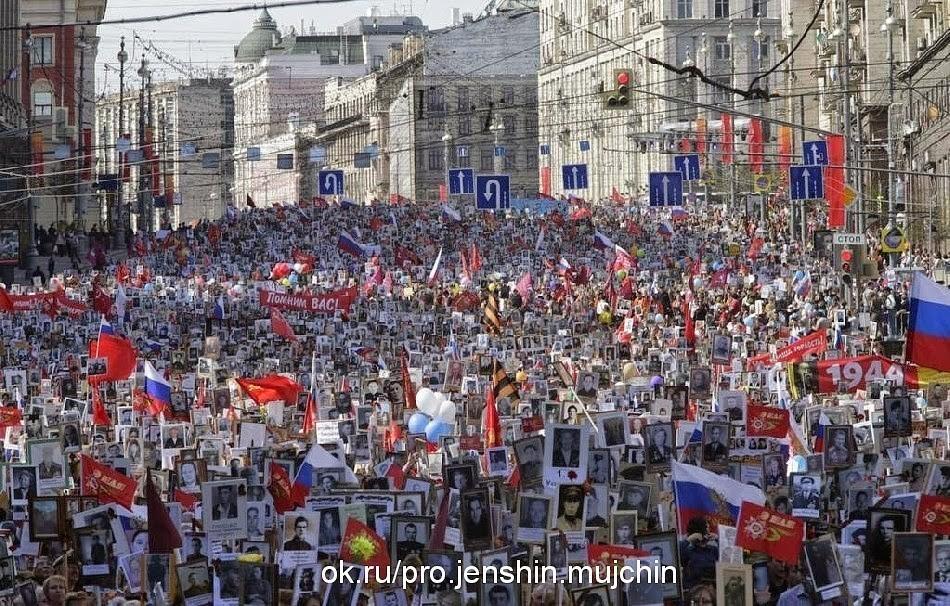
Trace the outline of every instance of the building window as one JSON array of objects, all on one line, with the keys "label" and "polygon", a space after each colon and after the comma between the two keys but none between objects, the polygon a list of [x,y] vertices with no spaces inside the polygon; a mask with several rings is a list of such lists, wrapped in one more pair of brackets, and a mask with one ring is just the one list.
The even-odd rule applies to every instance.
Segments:
[{"label": "building window", "polygon": [[380,55],[374,55],[372,59],[372,65],[374,70],[377,70],[381,68],[384,62],[384,57]]},{"label": "building window", "polygon": [[427,108],[429,112],[437,113],[438,112],[445,112],[445,106],[444,89],[432,87],[427,92]]},{"label": "building window", "polygon": [[428,155],[428,168],[432,171],[440,171],[444,169],[443,154],[442,150],[436,149],[430,149]]},{"label": "building window", "polygon": [[682,19],[688,19],[692,18],[692,0],[677,0],[676,4],[677,10],[677,18]]},{"label": "building window", "polygon": [[529,108],[537,104],[537,91],[536,87],[529,86],[525,86],[523,90],[523,95],[525,106]]},{"label": "building window", "polygon": [[516,162],[516,158],[517,154],[515,150],[511,149],[513,150],[508,150],[504,157],[503,165],[505,170],[517,170]]},{"label": "building window", "polygon": [[534,169],[538,168],[538,159],[537,150],[531,149],[526,150],[526,168],[530,169]]},{"label": "building window", "polygon": [[502,117],[503,125],[503,131],[506,136],[513,136],[516,130],[515,125],[515,117],[512,115],[506,115]]},{"label": "building window", "polygon": [[479,150],[479,169],[483,171],[488,171],[493,170],[494,148],[489,146],[490,147],[484,147]]},{"label": "building window", "polygon": [[515,103],[515,94],[513,86],[502,86],[502,95],[501,99],[502,103],[510,106]]},{"label": "building window", "polygon": [[492,100],[492,91],[491,87],[483,87],[480,93],[481,97],[480,100],[480,104],[482,109],[486,109],[493,105]]},{"label": "building window", "polygon": [[715,58],[718,60],[728,60],[731,56],[731,45],[726,37],[722,36],[714,37],[714,48]]},{"label": "building window", "polygon": [[33,95],[33,117],[52,117],[53,109],[53,94],[50,92],[35,92]]},{"label": "building window", "polygon": [[729,0],[714,0],[714,14],[715,18],[719,19],[728,18],[730,15]]},{"label": "building window", "polygon": [[457,96],[457,111],[461,113],[468,113],[470,110],[469,88],[462,86],[458,87]]},{"label": "building window", "polygon": [[767,0],[752,0],[752,17],[767,17]]},{"label": "building window", "polygon": [[467,116],[459,117],[458,131],[460,136],[467,136],[472,134],[472,129],[471,118]]},{"label": "building window", "polygon": [[34,65],[53,65],[53,36],[34,36],[32,39],[31,63]]},{"label": "building window", "polygon": [[472,167],[470,155],[466,154],[467,155],[461,156],[461,155],[457,157],[456,165],[460,168],[468,168]]},{"label": "building window", "polygon": [[764,67],[764,64],[768,61],[769,45],[769,38],[762,38],[761,42],[757,43],[757,48],[756,55],[762,67]]}]

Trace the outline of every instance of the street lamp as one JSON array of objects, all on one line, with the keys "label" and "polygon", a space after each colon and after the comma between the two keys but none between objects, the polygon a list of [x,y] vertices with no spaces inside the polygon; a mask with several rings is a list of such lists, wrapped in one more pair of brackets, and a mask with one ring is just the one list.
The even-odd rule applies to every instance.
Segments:
[{"label": "street lamp", "polygon": [[450,149],[453,138],[449,131],[448,127],[446,124],[441,140],[443,144],[443,155],[445,175],[445,179],[446,195],[449,191],[448,170],[451,168],[450,163]]},{"label": "street lamp", "polygon": [[128,216],[124,209],[123,198],[124,182],[122,172],[122,154],[119,150],[118,139],[124,136],[124,125],[125,121],[124,110],[124,75],[125,65],[128,60],[128,54],[125,49],[124,35],[120,41],[120,49],[116,56],[120,67],[119,72],[120,87],[119,96],[119,111],[118,126],[115,133],[116,145],[116,168],[118,177],[117,182],[116,207],[113,216],[113,243],[115,248],[121,248],[126,244],[125,239],[128,224],[127,220]]},{"label": "street lamp", "polygon": [[137,73],[141,80],[139,106],[139,146],[142,156],[139,166],[138,185],[138,221],[142,224],[137,224],[137,230],[148,229],[149,220],[147,216],[147,210],[146,197],[149,193],[145,187],[146,173],[145,156],[144,158],[145,146],[146,114],[146,103],[145,99],[146,81],[150,74],[147,59],[143,56]]},{"label": "street lamp", "polygon": [[503,159],[498,153],[500,145],[500,136],[503,130],[503,126],[497,114],[490,129],[493,134],[494,149],[493,150],[493,166],[495,174],[500,174],[502,170],[502,165]]}]

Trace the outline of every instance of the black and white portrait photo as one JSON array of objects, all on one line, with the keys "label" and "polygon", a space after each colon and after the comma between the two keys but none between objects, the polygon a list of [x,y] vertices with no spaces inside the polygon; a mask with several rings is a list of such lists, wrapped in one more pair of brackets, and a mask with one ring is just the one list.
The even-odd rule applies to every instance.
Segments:
[{"label": "black and white portrait photo", "polygon": [[804,542],[804,552],[810,575],[817,591],[823,591],[841,584],[843,579],[835,548],[835,542],[822,538]]},{"label": "black and white portrait photo", "polygon": [[522,603],[520,595],[520,585],[514,584],[486,583],[480,584],[480,599],[479,603],[492,606],[518,606]]},{"label": "black and white portrait photo", "polygon": [[911,404],[909,396],[902,396],[898,397],[887,397],[883,398],[884,423],[883,434],[884,437],[895,437],[910,436],[912,432],[911,415]]},{"label": "black and white portrait photo", "polygon": [[43,490],[64,487],[66,482],[66,468],[63,451],[59,440],[48,440],[30,441],[28,445],[30,461],[36,465],[37,471],[38,489]]},{"label": "black and white portrait photo", "polygon": [[430,519],[422,516],[393,515],[390,521],[390,542],[393,562],[401,561],[412,554],[422,558],[422,553],[428,543],[430,534]]},{"label": "black and white portrait photo", "polygon": [[704,467],[711,469],[722,469],[727,466],[729,454],[729,438],[730,424],[726,422],[712,421],[703,421],[701,459]]},{"label": "black and white portrait photo", "polygon": [[689,388],[690,392],[695,399],[702,399],[711,397],[711,369],[703,367],[694,367],[690,369],[689,378]]},{"label": "black and white portrait photo", "polygon": [[732,350],[732,338],[728,335],[717,334],[712,336],[712,345],[711,360],[714,364],[727,365],[731,362]]},{"label": "black and white portrait photo", "polygon": [[313,511],[305,513],[290,513],[285,516],[284,523],[284,532],[283,551],[313,551],[317,549],[317,530],[319,526],[319,515]]},{"label": "black and white portrait photo", "polygon": [[894,591],[917,591],[928,590],[932,587],[933,569],[933,534],[918,532],[903,532],[894,534],[893,547],[893,570],[892,575]]},{"label": "black and white portrait photo", "polygon": [[587,457],[588,425],[568,425],[556,424],[546,426],[545,437],[545,460],[547,464],[545,471],[545,481],[556,483],[563,481],[575,481],[586,476]]},{"label": "black and white portrait photo", "polygon": [[764,478],[765,489],[772,489],[783,488],[787,486],[787,467],[783,456],[778,452],[773,454],[767,454],[763,456]]},{"label": "black and white portrait photo", "polygon": [[644,429],[644,433],[646,452],[646,461],[647,467],[651,472],[664,470],[670,468],[675,447],[673,425],[669,423],[657,423],[648,425]]},{"label": "black and white portrait photo", "polygon": [[873,507],[868,510],[867,531],[867,544],[865,564],[865,570],[870,573],[891,574],[891,565],[894,547],[895,534],[909,531],[911,527],[911,514],[910,510]]},{"label": "black and white portrait photo", "polygon": [[37,494],[37,470],[35,466],[29,465],[13,465],[11,468],[11,486],[12,502],[25,505],[29,497]]},{"label": "black and white portrait photo", "polygon": [[626,413],[622,412],[616,413],[605,413],[597,416],[596,422],[606,448],[617,448],[622,450],[627,444],[629,433],[629,426]]},{"label": "black and white portrait photo", "polygon": [[504,446],[491,448],[486,449],[488,460],[488,476],[507,476],[508,472],[508,449]]},{"label": "black and white portrait photo", "polygon": [[577,396],[585,403],[589,403],[597,399],[597,392],[598,380],[596,374],[591,372],[579,373],[577,378],[576,391]]},{"label": "black and white portrait photo", "polygon": [[528,495],[522,494],[519,498],[518,506],[519,510],[518,527],[516,534],[516,539],[523,542],[534,543],[543,543],[546,532],[551,526],[550,516],[551,512],[551,498],[539,495]]},{"label": "black and white portrait photo", "polygon": [[820,475],[813,474],[795,473],[792,477],[791,495],[792,499],[792,516],[818,519],[821,502],[822,479]]},{"label": "black and white portrait photo", "polygon": [[408,606],[405,590],[399,587],[394,587],[375,592],[373,598],[373,606]]},{"label": "black and white portrait photo", "polygon": [[717,397],[718,407],[718,411],[727,414],[730,422],[737,422],[744,421],[745,417],[746,396],[745,392],[732,390],[719,391]]},{"label": "black and white portrait photo", "polygon": [[493,536],[489,494],[487,489],[480,488],[461,492],[461,528],[463,541],[466,549],[483,549],[491,546]]},{"label": "black and white portrait photo", "polygon": [[319,516],[318,539],[318,547],[320,551],[329,552],[334,552],[338,550],[342,535],[340,512],[338,507],[332,507],[318,511]]},{"label": "black and white portrait photo", "polygon": [[633,510],[631,511],[616,512],[611,514],[610,531],[611,543],[617,545],[624,545],[631,546],[635,544],[635,536],[637,533],[637,524],[638,514]]},{"label": "black and white portrait photo", "polygon": [[221,480],[223,481],[208,482],[201,484],[204,530],[219,539],[232,538],[244,538],[246,534],[246,506],[247,500],[245,480]]},{"label": "black and white portrait photo", "polygon": [[632,511],[637,512],[639,519],[644,520],[647,518],[649,511],[651,498],[652,488],[650,484],[643,482],[621,481],[619,484],[619,500],[616,509],[619,512],[628,512]]},{"label": "black and white portrait photo", "polygon": [[605,485],[610,482],[612,458],[608,449],[590,449],[588,459],[588,479],[593,484]]}]

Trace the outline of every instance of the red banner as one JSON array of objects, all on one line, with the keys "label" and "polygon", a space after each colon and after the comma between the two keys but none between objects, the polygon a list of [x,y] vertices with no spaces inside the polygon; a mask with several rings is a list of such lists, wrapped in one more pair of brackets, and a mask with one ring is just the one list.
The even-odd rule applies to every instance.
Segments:
[{"label": "red banner", "polygon": [[137,486],[137,481],[105,465],[100,464],[87,455],[81,454],[81,490],[83,495],[97,498],[100,503],[115,502],[127,508],[131,508]]},{"label": "red banner", "polygon": [[825,197],[828,203],[827,225],[828,229],[839,229],[844,227],[845,223],[844,189],[845,183],[845,140],[843,135],[827,135],[826,139],[828,156],[828,164],[824,169],[824,179]]},{"label": "red banner", "polygon": [[10,294],[8,296],[13,305],[13,311],[17,312],[22,311],[29,311],[51,306],[53,309],[60,308],[66,311],[70,315],[77,315],[85,312],[87,309],[85,303],[68,298],[64,290],[61,289],[51,292],[22,295]]},{"label": "red banner", "polygon": [[600,544],[588,544],[588,563],[593,565],[603,563],[610,563],[625,560],[629,558],[633,558],[650,557],[649,552],[624,545]]},{"label": "red banner", "polygon": [[856,357],[795,364],[791,366],[789,375],[792,397],[800,397],[803,388],[810,393],[837,393],[839,382],[849,393],[859,390],[864,390],[870,382],[885,379],[912,389],[916,388],[918,383],[915,371],[906,373],[903,365],[880,356],[862,356]]},{"label": "red banner", "polygon": [[763,158],[764,144],[761,120],[753,117],[750,121],[747,135],[749,163],[751,172],[757,174],[763,172]]},{"label": "red banner", "polygon": [[733,124],[733,118],[731,114],[722,113],[721,139],[720,148],[722,164],[731,165],[733,162],[733,141],[734,137]]},{"label": "red banner", "polygon": [[262,306],[275,308],[282,310],[309,311],[314,313],[333,314],[338,310],[346,314],[358,295],[357,286],[317,295],[283,293],[267,290],[259,290],[259,301]]},{"label": "red banner", "polygon": [[797,362],[807,355],[822,353],[827,349],[827,340],[825,330],[817,330],[786,346],[778,350],[775,357],[775,362],[786,363]]},{"label": "red banner", "polygon": [[0,407],[0,428],[4,428],[9,426],[13,426],[22,424],[22,413],[20,409],[14,406],[7,406],[3,407]]},{"label": "red banner", "polygon": [[917,509],[916,528],[918,532],[927,532],[942,535],[950,534],[950,498],[942,497],[931,495],[921,495]]},{"label": "red banner", "polygon": [[762,437],[785,438],[789,430],[789,410],[772,407],[747,404],[746,436],[751,437]]},{"label": "red banner", "polygon": [[765,508],[750,502],[744,501],[741,506],[737,529],[736,545],[742,548],[767,554],[775,559],[791,564],[798,563],[804,537],[804,523],[792,517]]}]

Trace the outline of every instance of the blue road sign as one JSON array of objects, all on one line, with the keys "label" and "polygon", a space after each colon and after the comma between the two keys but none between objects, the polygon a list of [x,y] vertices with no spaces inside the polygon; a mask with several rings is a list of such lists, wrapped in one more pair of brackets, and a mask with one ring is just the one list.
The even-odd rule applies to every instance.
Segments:
[{"label": "blue road sign", "polygon": [[567,190],[584,189],[588,189],[588,172],[586,164],[562,165],[562,174],[563,188]]},{"label": "blue road sign", "polygon": [[674,164],[676,171],[681,174],[684,181],[692,181],[701,179],[700,159],[698,154],[690,154],[688,155],[679,155],[674,157]]},{"label": "blue road sign", "polygon": [[475,191],[476,199],[476,208],[482,210],[490,210],[507,209],[510,205],[510,177],[507,175],[478,175],[476,178],[476,187]]},{"label": "blue road sign", "polygon": [[495,146],[494,149],[494,156],[497,157],[502,157],[506,156],[506,148],[503,146]]},{"label": "blue road sign", "polygon": [[344,191],[344,175],[342,170],[320,170],[318,176],[319,195],[342,195]]},{"label": "blue road sign", "polygon": [[814,165],[808,165],[804,166],[789,166],[789,180],[791,187],[791,199],[798,200],[818,199],[824,197],[824,193],[822,167]]},{"label": "blue road sign", "polygon": [[590,150],[590,141],[588,140],[581,140],[579,143],[579,148],[581,152],[585,152]]},{"label": "blue road sign", "polygon": [[817,140],[813,141],[802,141],[803,151],[803,165],[828,165],[828,151],[826,141],[822,140]]},{"label": "blue road sign", "polygon": [[464,194],[471,194],[475,192],[475,176],[474,169],[470,168],[460,168],[458,169],[449,169],[448,173],[449,193],[453,195]]},{"label": "blue road sign", "polygon": [[681,172],[651,172],[649,175],[650,206],[682,206],[683,178]]}]

